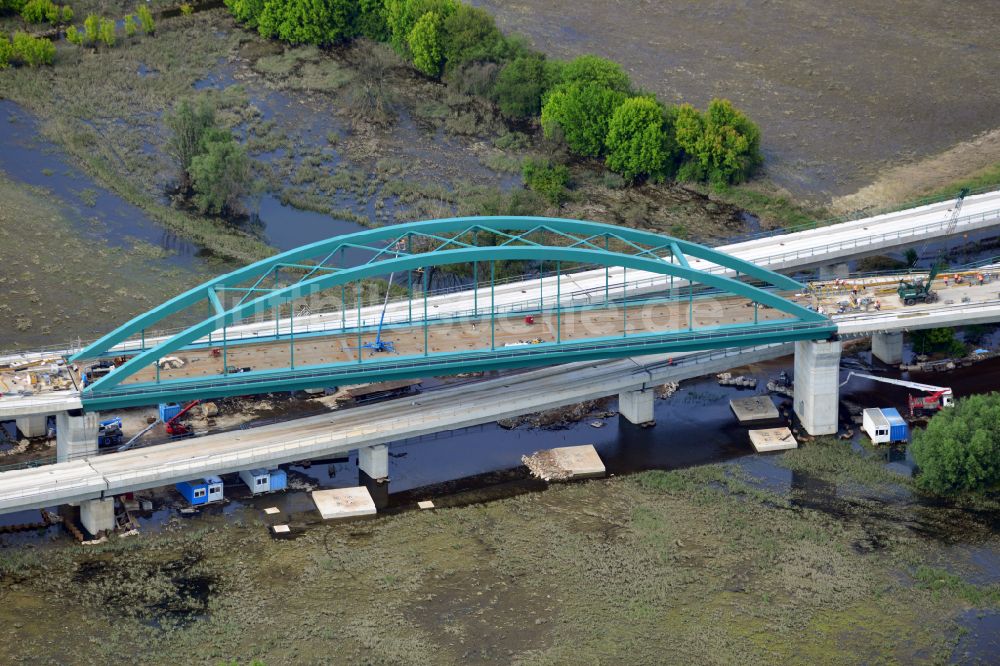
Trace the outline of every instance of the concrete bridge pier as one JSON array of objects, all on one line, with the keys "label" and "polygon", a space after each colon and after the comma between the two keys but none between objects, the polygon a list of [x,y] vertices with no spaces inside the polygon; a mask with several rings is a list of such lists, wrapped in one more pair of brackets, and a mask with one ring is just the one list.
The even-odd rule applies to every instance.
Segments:
[{"label": "concrete bridge pier", "polygon": [[903,359],[903,332],[895,332],[893,333],[877,333],[872,336],[872,346],[871,348],[873,356],[888,365],[899,365]]},{"label": "concrete bridge pier", "polygon": [[56,418],[57,448],[57,462],[61,462],[88,457],[96,453],[98,448],[98,438],[99,416],[96,412],[83,413],[80,409],[57,413]]},{"label": "concrete bridge pier", "polygon": [[654,418],[654,393],[652,389],[625,391],[619,393],[619,412],[621,416],[631,423],[639,425],[652,422]]},{"label": "concrete bridge pier", "polygon": [[27,438],[33,438],[42,437],[47,434],[47,415],[29,415],[15,418],[16,426],[23,436]]},{"label": "concrete bridge pier", "polygon": [[115,530],[114,507],[114,498],[105,498],[84,501],[80,503],[80,520],[84,528],[92,535],[96,536],[103,531],[111,531]]},{"label": "concrete bridge pier", "polygon": [[834,341],[797,341],[795,345],[794,366],[794,410],[806,431],[811,435],[835,434],[838,429],[839,395],[839,369],[842,346],[840,340]]},{"label": "concrete bridge pier", "polygon": [[358,449],[359,483],[367,488],[373,499],[376,508],[381,509],[389,506],[388,444],[381,444]]},{"label": "concrete bridge pier", "polygon": [[820,266],[819,271],[819,279],[822,281],[827,281],[839,278],[847,278],[850,274],[850,269],[849,264],[845,262],[839,263]]}]

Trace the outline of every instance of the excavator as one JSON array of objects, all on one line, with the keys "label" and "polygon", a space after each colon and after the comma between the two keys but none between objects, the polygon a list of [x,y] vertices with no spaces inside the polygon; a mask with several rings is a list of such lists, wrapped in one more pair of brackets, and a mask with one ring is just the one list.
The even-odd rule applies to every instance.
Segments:
[{"label": "excavator", "polygon": [[901,386],[929,393],[925,396],[908,395],[908,405],[911,417],[918,415],[932,414],[944,408],[954,406],[954,396],[951,388],[931,385],[904,380],[877,376],[859,373],[851,371],[840,386],[844,386],[854,377]]}]

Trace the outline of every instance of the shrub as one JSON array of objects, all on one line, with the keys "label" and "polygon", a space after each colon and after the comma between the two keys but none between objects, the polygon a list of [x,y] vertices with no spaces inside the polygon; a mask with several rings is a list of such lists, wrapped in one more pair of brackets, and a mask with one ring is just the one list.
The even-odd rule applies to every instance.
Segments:
[{"label": "shrub", "polygon": [[673,133],[673,116],[652,97],[634,97],[626,100],[616,109],[609,123],[606,145],[608,154],[606,162],[609,168],[619,173],[628,181],[635,181],[638,177],[651,176],[659,180],[672,174],[678,153]]},{"label": "shrub", "polygon": [[442,18],[436,13],[431,10],[420,17],[409,34],[407,41],[414,65],[418,70],[434,78],[440,75],[443,53],[441,31]]},{"label": "shrub", "polygon": [[84,21],[84,31],[87,43],[96,44],[99,38],[100,30],[100,21],[99,17],[93,14],[89,14]]},{"label": "shrub", "polygon": [[100,40],[109,48],[115,45],[117,37],[117,29],[115,21],[111,19],[102,18],[100,21],[100,25],[99,29],[100,33]]},{"label": "shrub", "polygon": [[559,78],[560,67],[540,54],[531,54],[517,57],[505,65],[498,76],[492,95],[504,115],[515,118],[537,117],[541,110],[543,96]]},{"label": "shrub", "polygon": [[409,36],[419,19],[429,12],[433,12],[443,20],[456,11],[458,6],[457,0],[385,0],[385,17],[390,44],[401,55],[409,58]]},{"label": "shrub", "polygon": [[73,19],[75,15],[73,9],[67,5],[61,6],[60,15],[60,22],[64,24],[69,24]]},{"label": "shrub", "polygon": [[30,23],[55,22],[58,20],[58,9],[51,0],[29,0],[21,10],[21,15],[24,20]]},{"label": "shrub", "polygon": [[138,6],[136,13],[141,27],[144,34],[151,35],[155,33],[155,24],[151,13],[148,7],[144,4]]},{"label": "shrub", "polygon": [[69,43],[79,46],[83,45],[84,37],[83,33],[78,30],[76,26],[70,25],[66,31],[66,38]]},{"label": "shrub", "polygon": [[541,122],[547,138],[557,137],[556,128],[560,130],[567,145],[576,153],[586,156],[597,156],[603,153],[611,117],[615,110],[626,98],[626,93],[595,83],[572,82],[559,84],[549,94],[542,109]]},{"label": "shrub", "polygon": [[761,163],[759,128],[727,100],[715,99],[710,102],[707,113],[702,115],[689,105],[682,105],[678,110],[676,125],[677,141],[690,160],[682,167],[681,174],[685,179],[706,180],[718,184],[733,184],[745,181]]},{"label": "shrub", "polygon": [[0,14],[9,13],[14,13],[19,14],[26,3],[26,0],[0,0]]},{"label": "shrub", "polygon": [[26,32],[14,32],[10,57],[26,65],[33,67],[45,64],[52,64],[55,53],[55,46],[47,39],[34,37]]},{"label": "shrub", "polygon": [[123,24],[124,31],[126,38],[131,38],[136,34],[137,30],[137,26],[133,15],[129,14],[124,17]]},{"label": "shrub", "polygon": [[356,32],[360,35],[376,41],[384,42],[389,41],[390,34],[386,18],[385,5],[384,0],[359,0],[356,24]]},{"label": "shrub", "polygon": [[522,175],[526,186],[545,197],[550,203],[558,205],[564,202],[567,194],[566,187],[569,182],[569,171],[565,165],[553,165],[546,159],[530,159],[525,161],[522,171]]},{"label": "shrub", "polygon": [[0,70],[8,68],[12,54],[13,48],[8,38],[4,35],[0,35]]},{"label": "shrub", "polygon": [[264,37],[276,37],[293,44],[306,44],[327,45],[343,41],[354,36],[354,21],[357,4],[355,0],[327,0],[316,2],[312,0],[266,0],[261,14],[258,19],[258,30]]},{"label": "shrub", "polygon": [[974,395],[957,401],[954,407],[941,411],[933,417],[924,431],[915,431],[911,450],[920,471],[917,482],[923,487],[938,494],[981,490],[1000,484],[1000,393],[991,393],[987,395]]},{"label": "shrub", "polygon": [[264,9],[265,0],[225,0],[226,5],[237,20],[251,28],[257,28],[259,18]]},{"label": "shrub", "polygon": [[462,4],[442,22],[443,39],[443,54],[446,70],[452,70],[469,62],[490,60],[495,61],[501,58],[505,50],[506,42],[498,29],[492,16],[483,9]]},{"label": "shrub", "polygon": [[180,10],[181,14],[186,16],[193,14],[194,9],[192,5],[188,3],[181,3]]},{"label": "shrub", "polygon": [[956,337],[954,329],[946,327],[913,331],[910,336],[913,349],[920,353],[943,352],[956,356],[965,354],[966,350],[965,344]]},{"label": "shrub", "polygon": [[231,135],[212,132],[202,147],[203,152],[192,159],[191,166],[191,176],[195,193],[194,199],[200,211],[217,214],[238,209],[240,198],[246,193],[250,178],[250,162],[243,147],[236,142]]},{"label": "shrub", "polygon": [[630,92],[631,84],[628,76],[617,63],[594,55],[583,55],[565,64],[561,71],[561,81],[568,84],[578,83],[583,84],[592,84],[623,93]]}]

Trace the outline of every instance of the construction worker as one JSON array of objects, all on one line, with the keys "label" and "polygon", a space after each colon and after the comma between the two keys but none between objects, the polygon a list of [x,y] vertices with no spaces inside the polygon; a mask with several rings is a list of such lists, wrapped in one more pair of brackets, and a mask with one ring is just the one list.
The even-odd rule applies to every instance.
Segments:
[{"label": "construction worker", "polygon": [[875,302],[875,307],[876,311],[880,311],[881,307],[881,304],[879,299],[876,299]]},{"label": "construction worker", "polygon": [[984,276],[982,273],[978,273],[977,276],[978,283],[981,287],[984,283]]}]

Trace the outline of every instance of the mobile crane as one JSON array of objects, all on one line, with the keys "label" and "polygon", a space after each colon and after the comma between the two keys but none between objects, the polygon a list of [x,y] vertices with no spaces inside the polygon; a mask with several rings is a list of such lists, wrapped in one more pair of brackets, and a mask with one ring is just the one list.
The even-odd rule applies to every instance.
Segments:
[{"label": "mobile crane", "polygon": [[179,420],[196,405],[200,404],[201,400],[194,400],[187,405],[165,423],[165,427],[167,434],[173,438],[178,438],[191,436],[195,433],[189,427]]},{"label": "mobile crane", "polygon": [[852,371],[840,385],[841,387],[847,384],[852,377],[856,377],[905,387],[929,393],[927,396],[908,395],[908,405],[911,417],[920,414],[934,413],[944,408],[954,406],[954,396],[951,388],[931,385],[904,380],[877,376],[859,373]]}]

